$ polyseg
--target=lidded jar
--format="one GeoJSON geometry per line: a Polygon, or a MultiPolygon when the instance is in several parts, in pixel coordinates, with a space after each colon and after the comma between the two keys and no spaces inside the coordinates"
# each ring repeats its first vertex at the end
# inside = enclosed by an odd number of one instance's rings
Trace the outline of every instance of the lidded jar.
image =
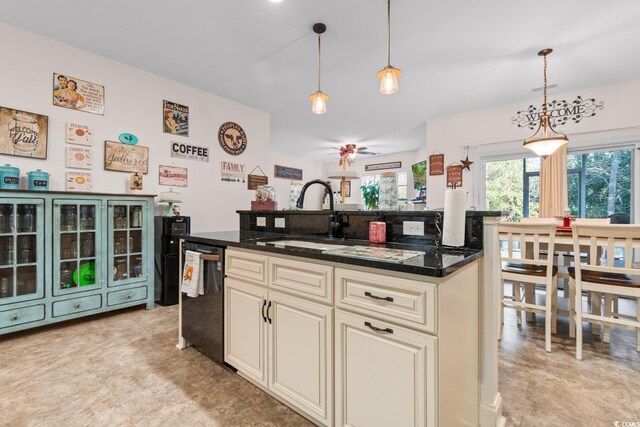
{"type": "Polygon", "coordinates": [[[274,187],[267,185],[259,185],[256,191],[256,201],[263,202],[270,201],[274,201],[276,197],[275,191],[274,187]]]}

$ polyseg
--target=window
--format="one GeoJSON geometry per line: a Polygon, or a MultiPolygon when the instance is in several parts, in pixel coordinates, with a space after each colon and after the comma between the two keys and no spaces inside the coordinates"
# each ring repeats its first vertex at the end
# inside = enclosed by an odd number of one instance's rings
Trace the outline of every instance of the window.
{"type": "MultiPolygon", "coordinates": [[[[633,148],[604,151],[567,153],[568,199],[569,207],[573,215],[589,218],[604,218],[614,213],[623,213],[631,216],[631,182],[633,159],[633,148]]],[[[514,220],[518,220],[522,217],[537,217],[539,212],[540,172],[540,160],[537,156],[523,159],[492,161],[486,162],[486,207],[491,210],[507,210],[514,213],[514,220]]]]}
{"type": "MultiPolygon", "coordinates": [[[[397,173],[398,201],[399,199],[398,208],[400,210],[407,210],[407,194],[408,190],[407,183],[407,173],[397,173]]],[[[373,185],[371,184],[379,185],[380,179],[380,175],[371,175],[369,176],[363,176],[361,179],[361,185],[373,185]]]]}

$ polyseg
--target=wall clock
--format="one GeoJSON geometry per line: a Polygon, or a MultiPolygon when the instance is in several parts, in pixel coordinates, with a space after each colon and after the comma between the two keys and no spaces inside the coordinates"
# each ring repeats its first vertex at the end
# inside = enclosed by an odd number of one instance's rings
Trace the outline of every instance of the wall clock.
{"type": "Polygon", "coordinates": [[[218,133],[218,140],[220,145],[225,152],[231,155],[239,155],[243,153],[247,146],[247,138],[245,133],[241,126],[233,122],[225,122],[220,127],[218,133]]]}

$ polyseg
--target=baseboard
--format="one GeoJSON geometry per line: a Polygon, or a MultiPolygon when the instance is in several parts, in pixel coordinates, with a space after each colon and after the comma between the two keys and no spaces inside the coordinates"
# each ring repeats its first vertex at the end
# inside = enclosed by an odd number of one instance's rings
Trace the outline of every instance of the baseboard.
{"type": "Polygon", "coordinates": [[[506,418],[502,416],[502,397],[500,393],[497,393],[495,398],[493,404],[488,404],[481,402],[480,406],[479,423],[480,427],[504,427],[506,424],[506,418]]]}

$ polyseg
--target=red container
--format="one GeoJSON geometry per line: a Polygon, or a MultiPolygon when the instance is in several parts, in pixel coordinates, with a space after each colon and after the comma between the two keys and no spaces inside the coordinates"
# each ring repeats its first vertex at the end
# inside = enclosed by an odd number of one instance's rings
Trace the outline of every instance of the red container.
{"type": "Polygon", "coordinates": [[[369,238],[370,242],[375,243],[386,243],[386,222],[369,222],[369,238]]]}
{"type": "Polygon", "coordinates": [[[277,203],[274,201],[251,201],[251,210],[254,211],[265,211],[276,210],[277,208],[277,203]]]}

